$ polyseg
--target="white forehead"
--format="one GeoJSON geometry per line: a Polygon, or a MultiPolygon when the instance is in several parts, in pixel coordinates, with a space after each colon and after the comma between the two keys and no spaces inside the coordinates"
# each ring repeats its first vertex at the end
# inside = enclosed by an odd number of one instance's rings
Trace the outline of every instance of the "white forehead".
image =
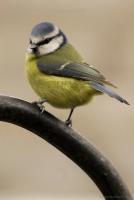
{"type": "Polygon", "coordinates": [[[50,38],[55,36],[59,34],[60,30],[59,29],[56,25],[53,25],[53,29],[54,28],[52,32],[42,35],[39,35],[35,36],[31,35],[31,38],[32,42],[36,44],[37,43],[41,41],[47,39],[45,38],[50,38]]]}

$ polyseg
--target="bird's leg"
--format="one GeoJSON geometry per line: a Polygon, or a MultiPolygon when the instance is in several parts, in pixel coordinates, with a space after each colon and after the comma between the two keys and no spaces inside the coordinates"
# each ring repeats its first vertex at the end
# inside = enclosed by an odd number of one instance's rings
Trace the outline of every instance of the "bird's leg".
{"type": "Polygon", "coordinates": [[[72,126],[72,122],[71,117],[73,113],[74,109],[75,108],[72,108],[66,121],[65,122],[66,125],[70,127],[72,126]]]}
{"type": "Polygon", "coordinates": [[[38,106],[38,107],[40,110],[42,114],[45,110],[45,108],[43,104],[48,101],[45,99],[41,99],[38,101],[33,102],[31,103],[37,106],[38,106]]]}

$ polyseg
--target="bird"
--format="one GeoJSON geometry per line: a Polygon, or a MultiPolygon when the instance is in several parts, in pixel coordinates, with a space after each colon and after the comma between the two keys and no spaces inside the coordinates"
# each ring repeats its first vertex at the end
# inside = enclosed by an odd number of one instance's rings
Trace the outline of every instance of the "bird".
{"type": "Polygon", "coordinates": [[[65,123],[68,126],[72,126],[72,122],[71,118],[74,110],[76,107],[84,105],[90,102],[94,96],[102,94],[106,94],[113,98],[114,98],[123,103],[129,105],[128,101],[127,101],[115,92],[111,87],[116,88],[116,86],[106,79],[104,75],[95,67],[87,63],[78,52],[71,44],[68,40],[64,32],[56,25],[50,22],[43,22],[34,26],[32,30],[30,35],[29,42],[26,55],[26,71],[27,77],[31,86],[36,93],[40,98],[36,103],[40,108],[43,112],[44,105],[42,105],[46,102],[55,107],[65,109],[70,109],[69,115],[65,123]]]}

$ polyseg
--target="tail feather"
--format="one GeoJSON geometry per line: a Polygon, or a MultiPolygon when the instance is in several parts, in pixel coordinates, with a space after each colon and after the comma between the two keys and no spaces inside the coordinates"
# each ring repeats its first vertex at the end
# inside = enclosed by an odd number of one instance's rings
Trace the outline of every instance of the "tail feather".
{"type": "Polygon", "coordinates": [[[105,93],[109,95],[109,96],[118,100],[119,101],[128,105],[130,105],[127,101],[116,93],[111,89],[107,87],[104,85],[100,84],[96,82],[90,82],[90,86],[95,89],[103,93],[105,93]]]}

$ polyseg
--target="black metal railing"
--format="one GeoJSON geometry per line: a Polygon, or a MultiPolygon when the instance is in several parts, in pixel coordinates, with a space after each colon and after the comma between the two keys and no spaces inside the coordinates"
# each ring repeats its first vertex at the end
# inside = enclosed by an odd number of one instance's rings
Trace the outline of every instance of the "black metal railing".
{"type": "Polygon", "coordinates": [[[72,129],[68,127],[61,121],[46,111],[41,115],[40,111],[37,106],[22,100],[17,99],[12,97],[0,96],[0,120],[14,124],[29,130],[44,139],[62,152],[78,165],[95,183],[102,193],[105,199],[112,199],[131,200],[133,199],[129,191],[117,172],[106,158],[91,144],[85,139],[77,133],[72,129]]]}

